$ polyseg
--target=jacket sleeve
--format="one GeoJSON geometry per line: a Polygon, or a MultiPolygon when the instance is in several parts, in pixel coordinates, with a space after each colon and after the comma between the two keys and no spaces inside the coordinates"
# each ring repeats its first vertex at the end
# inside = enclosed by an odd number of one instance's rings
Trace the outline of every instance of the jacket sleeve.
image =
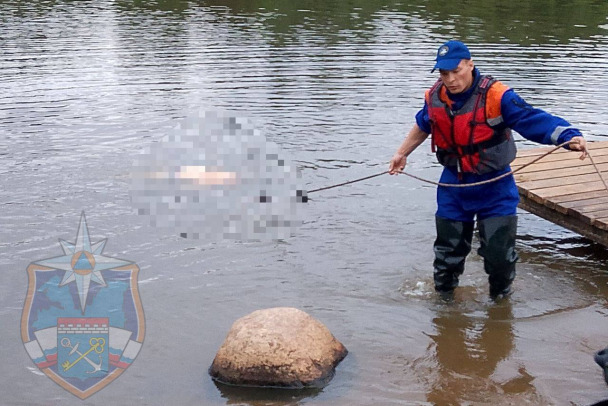
{"type": "Polygon", "coordinates": [[[562,118],[533,107],[524,101],[517,93],[510,89],[503,94],[501,101],[501,109],[505,125],[517,132],[527,139],[536,142],[549,145],[557,145],[567,141],[576,136],[582,136],[580,130],[570,125],[571,124],[562,118]]]}
{"type": "Polygon", "coordinates": [[[431,133],[431,128],[430,121],[428,113],[428,107],[426,101],[423,107],[416,115],[416,122],[419,128],[426,133],[429,134],[431,133]]]}

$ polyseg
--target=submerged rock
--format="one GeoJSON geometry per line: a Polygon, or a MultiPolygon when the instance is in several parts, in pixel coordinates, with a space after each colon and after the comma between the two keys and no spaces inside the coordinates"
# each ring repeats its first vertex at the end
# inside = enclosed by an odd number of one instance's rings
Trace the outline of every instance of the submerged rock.
{"type": "Polygon", "coordinates": [[[293,308],[272,308],[256,311],[237,320],[232,326],[224,342],[218,351],[209,371],[210,375],[219,382],[237,385],[299,388],[324,386],[333,376],[335,367],[347,354],[347,350],[330,332],[323,324],[303,311],[293,308]]]}
{"type": "Polygon", "coordinates": [[[608,346],[606,349],[599,351],[595,354],[594,358],[597,364],[603,369],[604,373],[604,378],[607,384],[608,384],[608,346]]]}

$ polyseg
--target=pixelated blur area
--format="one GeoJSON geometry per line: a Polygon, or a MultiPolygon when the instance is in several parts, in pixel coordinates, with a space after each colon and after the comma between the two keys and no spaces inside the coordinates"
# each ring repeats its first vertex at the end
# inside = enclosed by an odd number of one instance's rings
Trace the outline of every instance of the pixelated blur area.
{"type": "Polygon", "coordinates": [[[169,230],[184,238],[254,240],[284,239],[294,234],[301,221],[298,212],[307,199],[306,192],[302,189],[299,172],[285,158],[276,144],[268,141],[246,118],[223,112],[199,111],[181,120],[177,128],[146,149],[135,161],[132,173],[131,201],[138,215],[148,216],[152,226],[169,230]]]}

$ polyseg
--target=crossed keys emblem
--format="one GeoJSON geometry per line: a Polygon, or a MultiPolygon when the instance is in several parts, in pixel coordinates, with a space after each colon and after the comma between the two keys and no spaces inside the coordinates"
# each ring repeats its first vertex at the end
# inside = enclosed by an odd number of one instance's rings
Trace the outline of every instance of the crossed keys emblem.
{"type": "Polygon", "coordinates": [[[89,341],[90,348],[85,353],[78,352],[79,342],[73,347],[69,338],[65,337],[61,339],[61,345],[65,348],[70,348],[71,350],[69,356],[75,353],[80,356],[72,362],[66,360],[61,365],[64,371],[67,371],[83,359],[93,367],[93,371],[85,371],[90,374],[101,371],[102,361],[101,353],[103,353],[105,344],[105,339],[101,337],[92,337],[89,341]],[[98,353],[99,359],[99,363],[95,363],[88,358],[88,355],[92,352],[98,353]]]}

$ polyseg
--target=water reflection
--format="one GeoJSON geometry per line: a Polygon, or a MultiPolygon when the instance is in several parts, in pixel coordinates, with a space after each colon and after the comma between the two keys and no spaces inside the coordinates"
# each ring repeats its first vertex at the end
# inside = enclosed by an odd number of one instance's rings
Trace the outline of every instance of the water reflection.
{"type": "MultiPolygon", "coordinates": [[[[448,2],[419,0],[404,2],[399,1],[357,0],[346,2],[309,0],[300,2],[259,0],[250,1],[236,0],[207,0],[197,4],[181,0],[159,0],[152,2],[117,2],[123,10],[134,10],[153,13],[170,12],[185,18],[192,11],[201,8],[208,12],[235,17],[248,16],[276,35],[275,39],[280,39],[281,35],[303,27],[314,28],[317,34],[329,38],[348,29],[350,39],[356,36],[366,37],[365,33],[374,30],[374,21],[389,13],[393,19],[398,14],[426,21],[427,26],[436,36],[457,37],[470,41],[502,42],[506,41],[520,45],[562,43],[575,38],[591,38],[608,29],[605,17],[608,13],[608,3],[589,0],[562,2],[558,0],[547,0],[532,2],[525,0],[516,0],[506,3],[500,0],[479,1],[459,0],[448,2]]],[[[251,29],[251,24],[237,24],[241,29],[251,29]]]]}
{"type": "Polygon", "coordinates": [[[314,398],[322,392],[322,389],[298,389],[264,388],[244,387],[232,386],[213,381],[220,392],[222,397],[226,399],[226,405],[272,406],[294,406],[302,404],[303,400],[308,400],[314,398]]]}
{"type": "Polygon", "coordinates": [[[507,299],[488,306],[485,315],[472,315],[461,312],[449,306],[439,310],[433,321],[435,333],[430,336],[434,344],[436,368],[427,398],[433,405],[457,405],[472,401],[483,401],[502,394],[533,394],[535,389],[532,383],[533,377],[527,373],[524,367],[519,368],[519,376],[503,382],[496,382],[491,378],[500,362],[509,358],[514,348],[513,314],[511,301],[507,299]]]}
{"type": "Polygon", "coordinates": [[[564,229],[560,230],[562,235],[549,234],[541,236],[528,234],[522,235],[518,235],[517,239],[524,250],[524,254],[527,260],[538,262],[542,258],[548,259],[549,254],[553,257],[558,253],[573,260],[577,260],[582,262],[589,261],[596,261],[600,267],[608,269],[608,248],[587,238],[581,236],[564,229]]]}
{"type": "MultiPolygon", "coordinates": [[[[608,296],[608,248],[591,240],[564,229],[554,233],[549,233],[546,228],[541,232],[535,235],[518,235],[518,252],[520,256],[521,263],[539,265],[560,277],[567,276],[567,280],[573,283],[577,290],[583,294],[576,295],[581,298],[586,298],[590,302],[606,303],[608,296]]],[[[557,226],[549,225],[553,228],[558,228],[557,226]]]]}
{"type": "MultiPolygon", "coordinates": [[[[346,31],[351,39],[357,36],[369,37],[369,33],[377,29],[375,21],[389,15],[394,18],[399,15],[419,24],[421,19],[435,36],[460,38],[470,42],[508,42],[521,45],[565,43],[573,39],[592,39],[596,36],[606,34],[608,27],[605,17],[608,13],[608,3],[590,0],[578,0],[567,2],[556,0],[546,0],[531,2],[524,0],[516,0],[506,3],[500,0],[475,1],[457,0],[451,2],[418,0],[408,2],[371,0],[354,0],[349,2],[308,0],[299,2],[259,0],[248,1],[238,0],[209,0],[198,2],[180,0],[130,1],[113,2],[113,7],[121,14],[131,17],[129,23],[138,26],[150,16],[157,20],[178,19],[184,21],[210,14],[225,20],[232,20],[235,29],[258,30],[270,35],[280,44],[282,35],[303,28],[313,28],[317,35],[328,39],[346,31]]],[[[14,17],[26,17],[50,15],[57,11],[71,11],[70,2],[54,0],[25,3],[10,0],[0,2],[14,17]]],[[[103,11],[109,8],[102,3],[87,1],[83,9],[103,11]]]]}
{"type": "Polygon", "coordinates": [[[180,17],[184,17],[190,8],[190,2],[186,0],[167,0],[145,1],[140,0],[130,1],[125,1],[119,0],[114,3],[123,11],[147,12],[154,14],[161,12],[170,12],[175,16],[180,17]]]}

